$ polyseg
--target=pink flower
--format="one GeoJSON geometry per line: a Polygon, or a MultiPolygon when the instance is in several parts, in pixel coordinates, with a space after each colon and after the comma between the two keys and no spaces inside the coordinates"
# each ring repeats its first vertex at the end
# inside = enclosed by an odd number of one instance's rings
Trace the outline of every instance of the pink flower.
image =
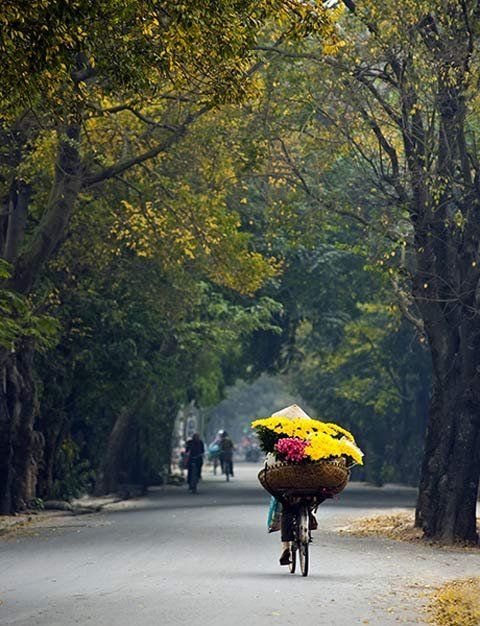
{"type": "Polygon", "coordinates": [[[281,438],[275,445],[276,450],[286,461],[299,462],[305,458],[305,449],[309,443],[299,438],[281,438]]]}

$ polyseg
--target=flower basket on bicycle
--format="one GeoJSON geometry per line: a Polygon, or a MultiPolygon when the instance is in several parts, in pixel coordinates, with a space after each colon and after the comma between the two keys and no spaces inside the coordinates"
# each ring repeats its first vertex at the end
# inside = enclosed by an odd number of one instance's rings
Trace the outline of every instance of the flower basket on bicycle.
{"type": "Polygon", "coordinates": [[[258,478],[265,490],[278,499],[282,499],[287,493],[289,497],[320,497],[324,498],[339,494],[346,486],[349,478],[350,472],[344,459],[333,459],[297,464],[279,461],[273,465],[267,465],[258,473],[258,478]]]}
{"type": "Polygon", "coordinates": [[[277,498],[281,498],[285,494],[295,497],[327,497],[338,494],[346,487],[350,474],[350,468],[355,464],[361,464],[363,455],[350,432],[335,424],[312,419],[297,406],[293,405],[274,414],[269,418],[256,420],[251,425],[256,430],[262,449],[268,454],[265,466],[258,475],[259,481],[266,490],[277,498]]]}

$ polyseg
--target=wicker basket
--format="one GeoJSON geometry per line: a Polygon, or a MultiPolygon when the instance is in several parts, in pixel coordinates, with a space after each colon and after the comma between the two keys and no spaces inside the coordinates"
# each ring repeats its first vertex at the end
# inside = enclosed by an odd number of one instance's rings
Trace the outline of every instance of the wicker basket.
{"type": "Polygon", "coordinates": [[[286,494],[298,496],[312,496],[318,494],[336,495],[344,489],[348,481],[350,473],[343,458],[329,461],[320,461],[298,465],[284,462],[279,462],[272,466],[266,466],[259,472],[258,477],[261,484],[270,494],[280,498],[286,494]]]}

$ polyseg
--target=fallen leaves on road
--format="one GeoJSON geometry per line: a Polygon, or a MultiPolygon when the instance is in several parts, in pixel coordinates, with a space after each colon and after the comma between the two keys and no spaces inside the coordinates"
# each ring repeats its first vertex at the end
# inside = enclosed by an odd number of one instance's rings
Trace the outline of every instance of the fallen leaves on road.
{"type": "Polygon", "coordinates": [[[3,514],[0,518],[0,537],[7,538],[18,531],[27,528],[31,524],[32,520],[32,515],[3,516],[3,514]]]}
{"type": "Polygon", "coordinates": [[[338,533],[360,537],[383,537],[399,541],[416,542],[446,550],[452,550],[478,551],[480,547],[470,544],[456,544],[452,546],[445,546],[435,542],[424,540],[422,530],[414,526],[414,511],[404,511],[386,515],[381,514],[367,518],[362,518],[354,520],[347,526],[338,529],[338,533]]]}
{"type": "Polygon", "coordinates": [[[346,527],[339,529],[340,534],[349,534],[362,537],[373,536],[380,536],[392,539],[406,541],[417,541],[421,539],[422,534],[421,530],[414,527],[414,514],[410,512],[395,513],[397,514],[382,515],[366,518],[362,518],[354,521],[346,527]]]}
{"type": "Polygon", "coordinates": [[[427,608],[429,615],[429,623],[438,626],[478,626],[480,623],[480,578],[473,578],[471,579],[457,580],[449,582],[438,589],[432,596],[429,604],[427,608]]]}
{"type": "Polygon", "coordinates": [[[40,511],[35,513],[29,513],[12,516],[0,516],[0,540],[11,540],[26,536],[36,536],[38,530],[43,529],[54,530],[58,527],[71,524],[71,520],[75,519],[70,512],[60,511],[40,511]]]}

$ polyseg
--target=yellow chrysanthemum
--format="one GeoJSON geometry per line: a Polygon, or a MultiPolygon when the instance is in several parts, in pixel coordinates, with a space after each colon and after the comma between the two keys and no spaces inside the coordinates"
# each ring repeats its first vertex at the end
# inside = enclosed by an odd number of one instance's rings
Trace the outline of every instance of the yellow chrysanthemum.
{"type": "Polygon", "coordinates": [[[323,433],[318,433],[308,439],[309,444],[305,450],[305,455],[312,460],[319,460],[328,458],[345,456],[350,457],[359,464],[363,464],[363,453],[353,442],[346,438],[338,439],[333,438],[323,433]]]}
{"type": "Polygon", "coordinates": [[[316,460],[325,459],[331,457],[338,457],[342,455],[341,441],[333,438],[331,436],[324,433],[317,433],[308,439],[309,444],[305,450],[305,454],[309,459],[316,460]]]}
{"type": "Polygon", "coordinates": [[[345,429],[333,423],[327,423],[312,419],[304,418],[296,418],[292,419],[278,416],[252,421],[252,428],[263,428],[271,431],[276,434],[291,437],[297,437],[309,442],[305,452],[306,456],[312,460],[317,460],[343,456],[353,459],[356,463],[363,464],[363,454],[356,444],[353,435],[345,429]]]}
{"type": "Polygon", "coordinates": [[[317,432],[322,432],[334,436],[337,432],[332,424],[327,424],[318,420],[303,418],[296,418],[292,419],[279,416],[281,417],[273,417],[255,420],[252,424],[252,428],[263,427],[278,433],[291,437],[295,436],[304,439],[317,432]]]}
{"type": "Polygon", "coordinates": [[[353,436],[349,431],[338,425],[333,423],[328,423],[325,425],[331,428],[336,432],[343,435],[348,439],[353,442],[355,442],[355,440],[353,436]]]}
{"type": "Polygon", "coordinates": [[[360,465],[363,465],[363,458],[364,454],[356,444],[355,442],[348,439],[341,439],[340,442],[342,445],[343,455],[350,456],[354,461],[360,465]]]}

